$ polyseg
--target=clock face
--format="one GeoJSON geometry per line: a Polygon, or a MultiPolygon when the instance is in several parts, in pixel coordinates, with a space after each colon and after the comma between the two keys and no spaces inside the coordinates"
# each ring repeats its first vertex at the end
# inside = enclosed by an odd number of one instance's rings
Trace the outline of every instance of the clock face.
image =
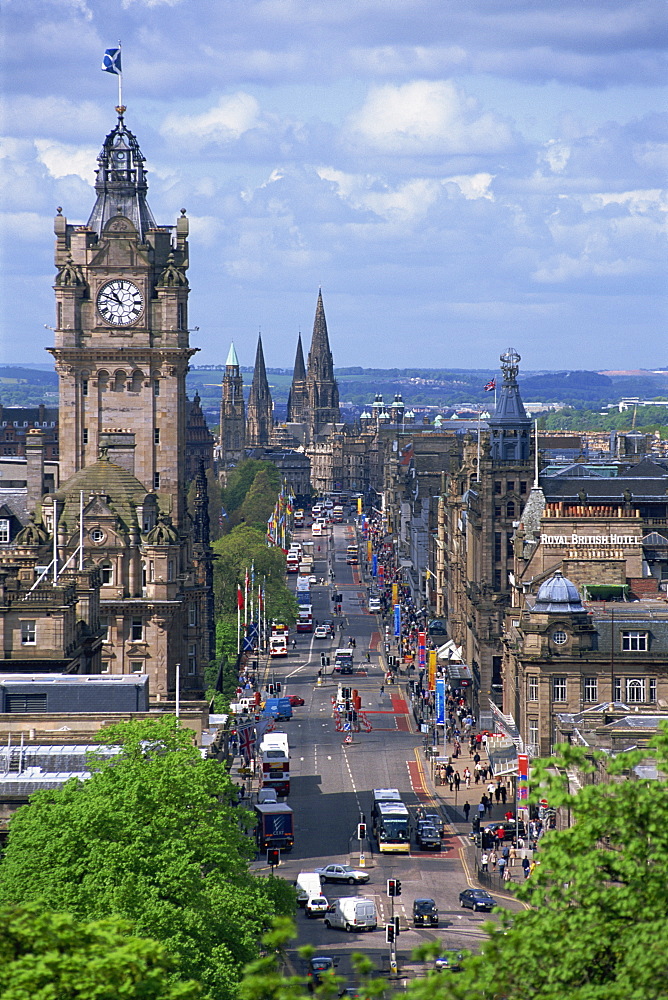
{"type": "Polygon", "coordinates": [[[143,297],[138,287],[129,280],[119,278],[107,282],[100,288],[97,298],[97,307],[100,314],[105,321],[116,326],[128,326],[135,322],[143,312],[143,297]]]}

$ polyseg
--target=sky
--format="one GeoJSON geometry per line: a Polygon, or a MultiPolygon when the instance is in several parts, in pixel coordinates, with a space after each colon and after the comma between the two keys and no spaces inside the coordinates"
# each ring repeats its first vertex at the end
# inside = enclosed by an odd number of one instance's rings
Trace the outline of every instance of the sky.
{"type": "Polygon", "coordinates": [[[268,367],[291,367],[300,330],[309,345],[318,291],[322,290],[335,366],[493,368],[508,345],[520,351],[525,369],[631,369],[668,365],[666,331],[666,7],[663,0],[270,0],[3,0],[0,309],[2,361],[16,363],[48,362],[54,319],[53,216],[58,205],[71,223],[86,223],[94,201],[94,168],[104,137],[116,124],[117,79],[100,68],[104,49],[122,41],[125,123],[137,135],[149,172],[148,202],[159,225],[173,225],[184,207],[190,219],[189,319],[195,364],[223,364],[232,340],[242,365],[252,365],[259,330],[268,367]]]}

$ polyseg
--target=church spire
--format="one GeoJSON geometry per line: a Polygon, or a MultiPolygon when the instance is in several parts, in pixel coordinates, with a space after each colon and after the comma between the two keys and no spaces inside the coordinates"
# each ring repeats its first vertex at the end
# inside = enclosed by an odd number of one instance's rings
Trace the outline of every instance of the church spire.
{"type": "Polygon", "coordinates": [[[224,469],[239,462],[244,456],[245,442],[245,407],[243,391],[243,381],[235,348],[232,342],[229,350],[222,382],[222,391],[219,426],[219,457],[224,469]]]}
{"type": "Polygon", "coordinates": [[[118,122],[114,129],[106,136],[98,160],[95,187],[97,198],[87,225],[100,236],[105,226],[112,217],[119,215],[124,216],[131,220],[143,242],[149,229],[157,227],[146,198],[148,186],[144,166],[145,161],[135,135],[126,128],[123,117],[124,108],[120,108],[118,122]]]}
{"type": "Polygon", "coordinates": [[[287,421],[298,423],[303,422],[307,398],[306,393],[306,371],[302,346],[301,333],[299,333],[292,381],[287,404],[287,421]]]}
{"type": "Polygon", "coordinates": [[[334,376],[332,353],[330,347],[321,288],[319,290],[306,375],[309,429],[311,438],[315,437],[325,425],[335,423],[340,419],[338,386],[334,376]]]}
{"type": "Polygon", "coordinates": [[[259,334],[253,378],[250,390],[248,403],[246,429],[246,442],[248,447],[263,447],[268,445],[273,423],[272,411],[273,407],[271,394],[267,378],[261,336],[259,334]]]}

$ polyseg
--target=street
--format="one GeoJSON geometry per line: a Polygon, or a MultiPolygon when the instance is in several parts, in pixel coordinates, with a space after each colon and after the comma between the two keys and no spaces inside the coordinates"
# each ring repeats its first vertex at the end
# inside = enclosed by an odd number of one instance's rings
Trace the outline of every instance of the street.
{"type": "MultiPolygon", "coordinates": [[[[314,622],[333,617],[331,594],[335,591],[343,596],[344,629],[336,631],[336,640],[315,640],[311,634],[298,636],[297,647],[286,660],[270,664],[273,678],[283,681],[283,693],[303,696],[305,705],[295,709],[292,721],[278,727],[289,733],[291,753],[291,789],[289,801],[295,813],[295,844],[292,852],[284,854],[277,875],[294,881],[299,873],[333,862],[359,867],[358,821],[364,813],[370,838],[371,791],[380,787],[397,787],[413,816],[418,805],[431,805],[443,814],[423,765],[421,734],[416,733],[401,684],[385,685],[379,647],[382,639],[378,616],[368,614],[366,590],[360,582],[359,568],[346,565],[345,548],[355,536],[350,525],[335,525],[329,538],[317,538],[315,577],[329,579],[328,564],[334,567],[335,583],[312,587],[314,622]],[[332,712],[332,697],[339,682],[358,690],[373,731],[354,733],[352,745],[344,745],[344,732],[336,732],[332,712]],[[331,660],[338,645],[347,645],[350,635],[356,639],[355,672],[352,677],[333,676],[331,667],[324,669],[321,686],[316,681],[323,651],[331,660]]],[[[350,975],[349,953],[362,950],[381,969],[388,969],[389,946],[385,941],[384,925],[391,917],[391,901],[385,892],[388,877],[401,878],[402,894],[395,902],[395,913],[401,920],[397,948],[400,974],[411,976],[425,972],[429,964],[411,960],[412,950],[425,941],[439,940],[447,949],[477,948],[482,936],[482,926],[491,916],[459,908],[458,892],[475,885],[462,838],[448,825],[441,853],[422,852],[413,841],[410,855],[377,854],[377,844],[369,838],[365,845],[365,867],[371,878],[366,886],[327,884],[322,889],[330,901],[341,896],[356,895],[372,898],[379,915],[378,930],[354,936],[324,926],[322,919],[308,920],[301,909],[298,914],[299,944],[312,943],[319,953],[338,956],[340,975],[350,975]],[[414,898],[433,897],[440,911],[440,927],[413,929],[411,915],[414,898]]],[[[301,971],[301,963],[293,952],[294,970],[301,971]]]]}

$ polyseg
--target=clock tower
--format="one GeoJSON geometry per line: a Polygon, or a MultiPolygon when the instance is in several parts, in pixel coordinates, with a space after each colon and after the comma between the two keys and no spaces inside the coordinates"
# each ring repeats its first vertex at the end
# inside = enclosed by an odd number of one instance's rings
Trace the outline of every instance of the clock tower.
{"type": "Polygon", "coordinates": [[[106,137],[98,159],[95,204],[86,225],[70,225],[59,209],[55,219],[56,309],[55,347],[51,349],[59,376],[60,402],[59,424],[61,480],[65,480],[98,460],[101,446],[123,434],[127,467],[144,486],[158,495],[161,507],[178,527],[184,523],[185,431],[187,418],[186,375],[191,354],[188,330],[188,220],[183,209],[175,226],[157,226],[148,204],[145,162],[135,136],[124,123],[124,107],[117,107],[118,123],[106,137]]]}

